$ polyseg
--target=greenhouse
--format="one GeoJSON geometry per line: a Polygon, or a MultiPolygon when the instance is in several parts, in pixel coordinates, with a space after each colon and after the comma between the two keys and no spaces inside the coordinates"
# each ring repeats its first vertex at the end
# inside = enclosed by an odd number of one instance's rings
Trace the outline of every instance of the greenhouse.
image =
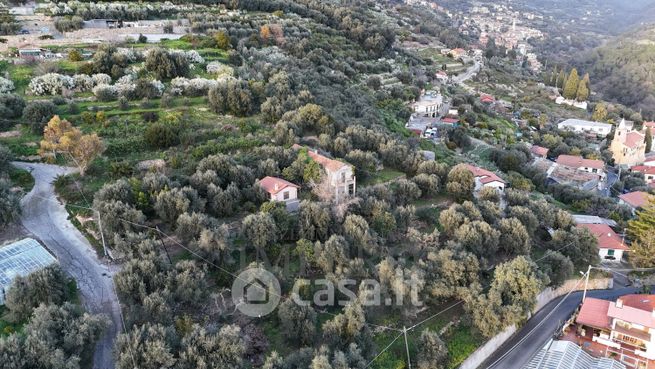
{"type": "Polygon", "coordinates": [[[22,240],[2,246],[0,246],[0,305],[4,305],[4,300],[6,291],[10,286],[14,278],[18,276],[26,276],[33,272],[49,266],[57,261],[40,243],[30,237],[22,240]]]}

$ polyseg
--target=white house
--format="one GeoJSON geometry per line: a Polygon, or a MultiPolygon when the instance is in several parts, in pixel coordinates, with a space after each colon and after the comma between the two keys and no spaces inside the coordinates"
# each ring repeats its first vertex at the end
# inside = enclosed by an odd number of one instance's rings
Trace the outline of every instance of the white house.
{"type": "Polygon", "coordinates": [[[415,113],[425,117],[437,117],[443,104],[443,96],[433,91],[428,91],[420,97],[418,101],[414,102],[412,106],[415,113]]]}
{"type": "Polygon", "coordinates": [[[298,209],[299,202],[298,197],[298,191],[300,187],[297,185],[280,178],[268,176],[263,178],[259,181],[259,186],[270,195],[270,201],[276,201],[285,203],[287,210],[294,211],[298,209]]]}
{"type": "Polygon", "coordinates": [[[558,129],[563,130],[570,130],[576,132],[592,133],[601,136],[607,136],[611,132],[612,128],[611,124],[604,123],[577,119],[568,119],[558,124],[558,129]]]}
{"type": "Polygon", "coordinates": [[[475,191],[479,191],[484,187],[489,187],[494,188],[501,192],[505,190],[506,182],[504,181],[494,173],[490,171],[468,164],[466,164],[467,168],[473,173],[475,180],[475,191]]]}
{"type": "Polygon", "coordinates": [[[599,255],[602,260],[619,262],[622,260],[624,252],[628,250],[622,237],[617,234],[606,224],[578,224],[576,227],[580,229],[587,229],[597,239],[598,243],[599,255]]]}

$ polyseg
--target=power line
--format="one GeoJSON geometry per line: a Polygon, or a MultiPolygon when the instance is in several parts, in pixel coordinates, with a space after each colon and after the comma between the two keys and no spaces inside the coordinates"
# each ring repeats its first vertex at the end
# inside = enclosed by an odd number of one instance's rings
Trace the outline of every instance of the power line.
{"type": "Polygon", "coordinates": [[[374,362],[384,353],[405,333],[402,332],[399,334],[379,353],[365,366],[365,369],[370,367],[370,365],[374,362]]]}

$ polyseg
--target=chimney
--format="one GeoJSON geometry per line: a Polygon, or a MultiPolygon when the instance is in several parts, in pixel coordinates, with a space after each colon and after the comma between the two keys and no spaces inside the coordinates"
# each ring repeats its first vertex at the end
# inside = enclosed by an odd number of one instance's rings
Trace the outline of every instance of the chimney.
{"type": "Polygon", "coordinates": [[[655,309],[653,310],[652,311],[652,317],[655,318],[655,309]]]}
{"type": "Polygon", "coordinates": [[[618,308],[622,308],[623,306],[623,302],[620,298],[618,299],[617,299],[616,303],[616,307],[618,308]]]}
{"type": "Polygon", "coordinates": [[[279,188],[279,184],[277,183],[275,183],[274,186],[275,191],[277,191],[279,188]]]}

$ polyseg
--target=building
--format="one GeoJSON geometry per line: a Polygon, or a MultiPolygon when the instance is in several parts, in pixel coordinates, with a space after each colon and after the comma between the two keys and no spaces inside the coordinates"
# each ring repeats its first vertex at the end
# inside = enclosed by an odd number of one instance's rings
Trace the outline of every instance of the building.
{"type": "MultiPolygon", "coordinates": [[[[332,159],[320,154],[315,150],[309,149],[307,153],[311,159],[318,163],[323,169],[326,176],[326,182],[332,197],[335,202],[340,202],[347,198],[356,194],[356,179],[353,166],[338,160],[332,159]]],[[[295,149],[302,148],[298,145],[294,145],[295,149]]]]}
{"type": "Polygon", "coordinates": [[[545,159],[549,150],[548,148],[543,147],[535,145],[531,145],[530,151],[533,155],[534,156],[538,158],[543,158],[545,159]]]}
{"type": "Polygon", "coordinates": [[[585,159],[580,156],[566,155],[559,155],[556,161],[556,164],[580,171],[581,171],[598,175],[602,180],[605,176],[605,164],[602,160],[590,159],[585,159]]]}
{"type": "Polygon", "coordinates": [[[291,211],[295,211],[299,208],[298,191],[301,187],[297,185],[280,178],[268,176],[263,178],[258,182],[260,187],[270,195],[270,201],[276,201],[285,203],[287,210],[291,211]]]}
{"type": "Polygon", "coordinates": [[[440,82],[444,83],[448,82],[449,78],[448,74],[445,71],[441,70],[435,74],[435,76],[440,82]]]}
{"type": "Polygon", "coordinates": [[[582,120],[578,119],[568,119],[558,124],[558,129],[563,130],[568,130],[576,132],[592,133],[596,135],[605,137],[611,132],[612,126],[611,124],[603,123],[599,122],[582,120]]]}
{"type": "Polygon", "coordinates": [[[611,150],[616,165],[627,166],[633,166],[644,163],[645,159],[646,144],[645,141],[645,134],[627,127],[625,119],[623,119],[617,128],[613,139],[609,149],[611,150]]]}
{"type": "Polygon", "coordinates": [[[10,287],[13,280],[18,276],[26,276],[34,272],[44,268],[57,262],[54,256],[49,253],[44,247],[35,240],[30,238],[28,238],[12,243],[0,247],[0,305],[4,305],[6,293],[10,287]]]}
{"type": "MultiPolygon", "coordinates": [[[[616,302],[593,298],[585,298],[575,321],[582,336],[592,336],[592,341],[606,347],[608,355],[612,354],[621,361],[632,362],[636,359],[646,361],[655,359],[655,295],[633,294],[619,297],[616,302]]],[[[648,367],[635,365],[637,367],[648,367]]]]}
{"type": "Polygon", "coordinates": [[[489,187],[494,188],[502,192],[506,186],[506,182],[499,177],[494,173],[490,171],[468,164],[466,164],[467,168],[473,173],[475,181],[475,191],[479,191],[484,187],[489,187]]]}
{"type": "Polygon", "coordinates": [[[604,224],[610,227],[617,227],[618,223],[611,219],[603,218],[596,216],[580,214],[573,214],[572,217],[576,224],[604,224]]]}
{"type": "MultiPolygon", "coordinates": [[[[546,172],[547,174],[547,183],[555,183],[563,185],[567,185],[575,187],[585,191],[591,191],[601,189],[602,184],[601,179],[598,175],[577,169],[548,162],[549,167],[546,172]]],[[[536,159],[539,160],[548,161],[545,159],[536,159]]]]}
{"type": "Polygon", "coordinates": [[[623,238],[617,234],[606,224],[587,224],[583,223],[575,225],[579,229],[587,229],[598,240],[599,255],[602,260],[611,261],[621,261],[624,253],[629,249],[625,244],[623,238]]]}
{"type": "Polygon", "coordinates": [[[619,203],[622,204],[627,205],[631,207],[634,213],[635,211],[644,207],[648,204],[649,200],[655,199],[654,196],[646,192],[640,191],[635,191],[625,194],[619,195],[619,203]]]}
{"type": "Polygon", "coordinates": [[[643,174],[646,183],[649,184],[655,183],[655,166],[645,165],[641,165],[639,166],[634,166],[629,169],[633,172],[638,172],[643,174]]]}
{"type": "Polygon", "coordinates": [[[438,116],[443,105],[443,98],[440,94],[433,91],[428,91],[420,97],[420,99],[412,104],[413,111],[420,116],[427,117],[433,117],[433,118],[438,116]]]}
{"type": "Polygon", "coordinates": [[[566,341],[550,340],[545,346],[541,348],[523,369],[552,369],[556,368],[577,369],[626,369],[625,365],[617,361],[610,358],[597,358],[592,356],[586,352],[579,346],[572,342],[566,341]]]}

